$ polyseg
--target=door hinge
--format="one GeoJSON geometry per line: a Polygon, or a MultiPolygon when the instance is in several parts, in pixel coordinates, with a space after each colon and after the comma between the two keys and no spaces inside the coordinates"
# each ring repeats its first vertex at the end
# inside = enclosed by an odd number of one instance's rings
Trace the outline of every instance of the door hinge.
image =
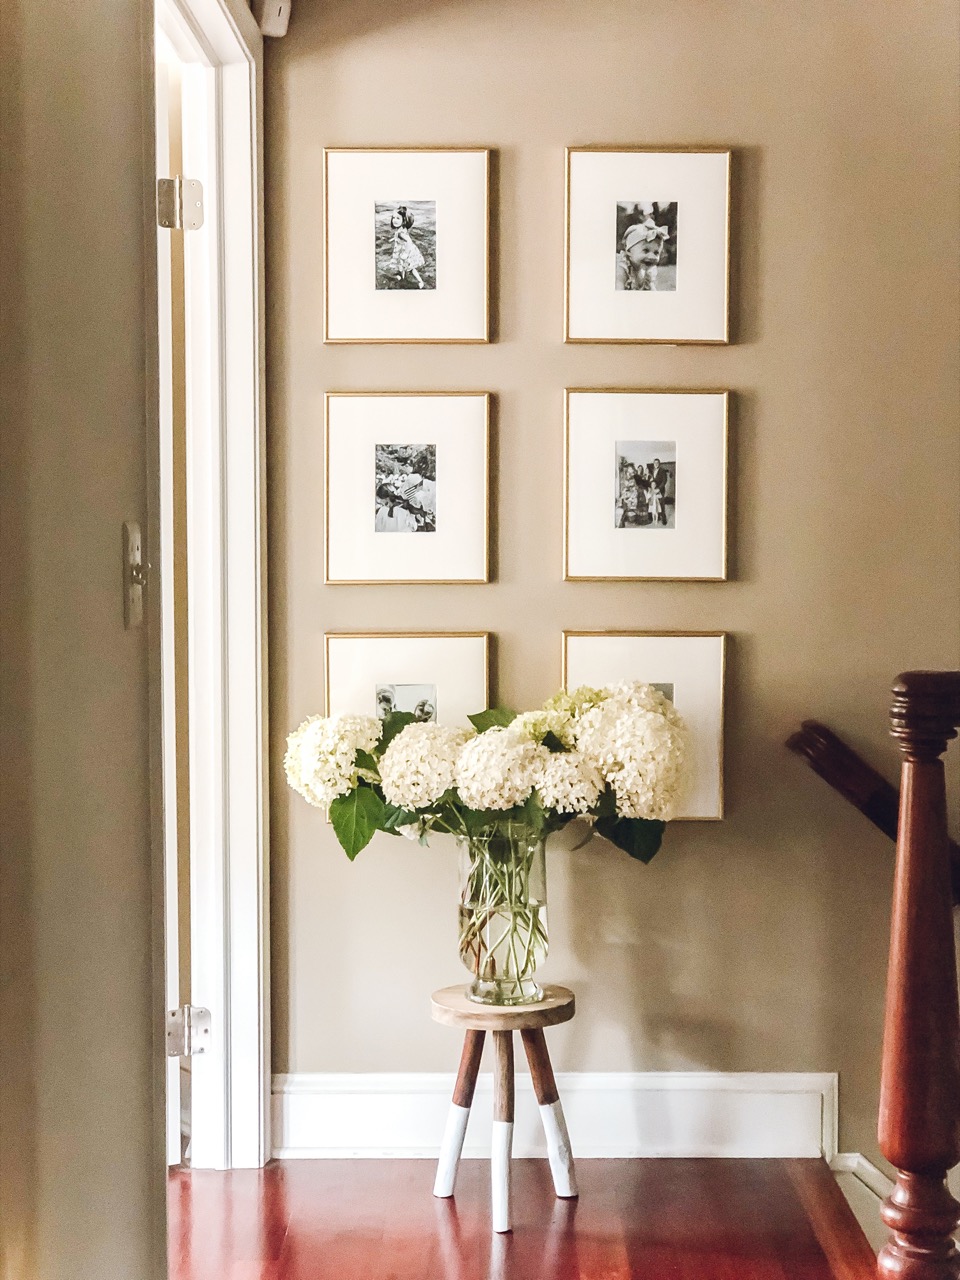
{"type": "Polygon", "coordinates": [[[204,206],[203,187],[199,180],[177,176],[170,178],[158,178],[157,183],[157,214],[159,227],[173,229],[196,230],[202,227],[204,219],[204,206]]]}
{"type": "Polygon", "coordinates": [[[186,1005],[167,1013],[166,1041],[168,1057],[181,1057],[204,1053],[211,1037],[212,1019],[210,1011],[204,1008],[186,1005]]]}
{"type": "Polygon", "coordinates": [[[123,588],[124,624],[127,629],[142,626],[144,611],[143,591],[147,583],[147,575],[150,565],[143,560],[141,532],[138,522],[124,522],[122,527],[123,539],[123,588]]]}

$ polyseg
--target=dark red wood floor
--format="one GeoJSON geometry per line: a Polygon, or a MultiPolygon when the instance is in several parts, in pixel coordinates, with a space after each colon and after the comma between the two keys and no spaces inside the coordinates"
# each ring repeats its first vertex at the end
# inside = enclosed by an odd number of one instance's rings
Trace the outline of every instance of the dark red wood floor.
{"type": "Polygon", "coordinates": [[[274,1164],[261,1171],[172,1173],[169,1187],[171,1280],[874,1280],[876,1262],[825,1163],[811,1160],[583,1160],[578,1163],[579,1201],[556,1201],[545,1161],[517,1160],[514,1169],[514,1231],[508,1236],[492,1237],[489,1224],[489,1165],[476,1159],[462,1162],[455,1200],[438,1201],[432,1195],[433,1161],[299,1161],[274,1164]]]}

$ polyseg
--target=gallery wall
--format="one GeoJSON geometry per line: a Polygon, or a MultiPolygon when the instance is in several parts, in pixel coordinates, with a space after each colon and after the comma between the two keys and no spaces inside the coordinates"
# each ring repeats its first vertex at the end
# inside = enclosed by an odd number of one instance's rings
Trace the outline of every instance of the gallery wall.
{"type": "Polygon", "coordinates": [[[671,826],[660,856],[646,869],[605,844],[550,852],[550,955],[544,976],[577,989],[578,1018],[555,1035],[558,1070],[840,1071],[842,1148],[873,1153],[893,846],[782,747],[803,717],[823,719],[891,778],[897,763],[886,733],[889,683],[899,670],[960,662],[958,360],[957,13],[947,0],[794,6],[598,0],[363,0],[299,6],[288,37],[267,50],[267,176],[274,1071],[450,1071],[458,1049],[427,1014],[430,990],[457,980],[454,851],[440,840],[427,850],[382,835],[350,866],[323,817],[286,789],[280,765],[286,731],[323,707],[325,631],[488,630],[493,634],[493,695],[508,705],[534,706],[559,687],[562,629],[723,630],[729,634],[725,749],[726,819],[671,826]],[[492,294],[496,342],[484,347],[322,345],[322,147],[484,145],[495,148],[492,294]],[[728,145],[735,150],[730,346],[564,346],[562,339],[564,146],[589,144],[728,145]],[[331,390],[467,390],[494,392],[493,582],[482,586],[323,586],[323,394],[331,390]],[[724,584],[561,582],[563,387],[730,388],[730,580],[724,584]]]}

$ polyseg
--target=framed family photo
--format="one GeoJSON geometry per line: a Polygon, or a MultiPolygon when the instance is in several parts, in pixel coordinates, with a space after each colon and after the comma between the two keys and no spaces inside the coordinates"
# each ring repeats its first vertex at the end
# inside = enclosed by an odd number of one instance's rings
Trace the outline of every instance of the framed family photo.
{"type": "Polygon", "coordinates": [[[596,687],[627,681],[641,681],[655,685],[675,705],[690,729],[692,758],[691,779],[677,816],[684,819],[715,820],[723,818],[723,742],[725,637],[724,633],[608,632],[567,632],[563,633],[562,668],[563,686],[569,690],[584,684],[596,687]]]}
{"type": "Polygon", "coordinates": [[[410,712],[420,721],[469,728],[468,716],[488,707],[489,633],[328,633],[325,637],[325,681],[326,715],[349,713],[384,717],[394,710],[410,712]]]}
{"type": "Polygon", "coordinates": [[[567,207],[565,341],[574,342],[727,343],[728,337],[729,214],[731,153],[723,149],[584,147],[567,149],[567,207]]]}
{"type": "Polygon", "coordinates": [[[489,151],[485,149],[334,149],[324,150],[324,340],[329,343],[480,343],[489,341],[489,151]]]}
{"type": "Polygon", "coordinates": [[[328,393],[325,398],[325,583],[332,584],[437,583],[483,583],[489,580],[489,524],[488,517],[490,396],[486,393],[328,393]]]}
{"type": "Polygon", "coordinates": [[[565,458],[564,579],[569,580],[725,580],[727,572],[726,538],[728,395],[726,391],[568,389],[565,396],[565,458]]]}

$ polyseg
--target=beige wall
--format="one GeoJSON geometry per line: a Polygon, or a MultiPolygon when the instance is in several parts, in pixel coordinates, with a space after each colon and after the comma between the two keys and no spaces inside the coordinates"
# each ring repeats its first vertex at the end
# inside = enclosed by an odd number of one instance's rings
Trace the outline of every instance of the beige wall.
{"type": "Polygon", "coordinates": [[[299,6],[289,37],[267,51],[272,652],[275,1071],[450,1070],[457,1052],[449,1033],[430,1024],[425,1001],[432,987],[456,980],[453,856],[441,843],[427,851],[382,836],[350,867],[320,815],[286,790],[279,767],[284,732],[322,706],[324,630],[487,628],[497,636],[494,690],[508,704],[531,706],[559,686],[562,627],[726,629],[730,634],[725,822],[675,826],[649,870],[605,846],[551,856],[551,979],[571,982],[580,997],[577,1021],[555,1034],[560,1069],[840,1070],[843,1147],[873,1151],[892,846],[782,748],[785,737],[807,715],[825,719],[890,776],[897,767],[886,734],[887,687],[899,669],[958,663],[960,443],[957,428],[957,19],[953,0],[877,0],[806,5],[632,0],[362,0],[299,6]],[[471,144],[499,148],[499,192],[494,211],[499,342],[486,348],[321,346],[321,149],[324,145],[471,144]],[[563,146],[593,143],[725,143],[735,147],[733,344],[727,348],[562,346],[563,146]],[[498,395],[495,484],[498,581],[485,587],[325,588],[322,583],[322,394],[327,389],[489,389],[498,395]],[[729,387],[736,393],[732,437],[731,581],[725,585],[560,583],[562,389],[568,385],[729,387]]]}
{"type": "Polygon", "coordinates": [[[0,883],[0,1275],[5,1280],[141,1280],[160,1275],[163,1267],[163,1154],[153,1101],[162,1052],[151,1033],[163,1027],[152,1000],[145,632],[124,632],[121,595],[121,522],[146,517],[145,376],[144,142],[141,19],[147,0],[3,0],[0,36],[3,173],[0,182],[2,458],[2,834],[0,883]]]}

